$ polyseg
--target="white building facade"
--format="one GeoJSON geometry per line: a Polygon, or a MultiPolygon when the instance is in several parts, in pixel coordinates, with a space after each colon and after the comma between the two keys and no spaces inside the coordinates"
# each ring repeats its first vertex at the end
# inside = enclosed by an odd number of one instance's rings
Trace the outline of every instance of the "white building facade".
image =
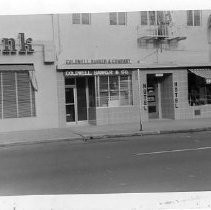
{"type": "Polygon", "coordinates": [[[211,11],[196,11],[158,11],[95,13],[46,15],[6,16],[0,16],[1,29],[0,34],[1,43],[0,48],[0,132],[22,130],[68,127],[73,125],[90,124],[96,125],[128,123],[134,122],[165,119],[190,119],[211,117],[211,11]]]}
{"type": "Polygon", "coordinates": [[[20,16],[0,16],[0,27],[1,25],[0,37],[1,41],[0,46],[0,132],[4,132],[24,130],[42,129],[47,128],[58,127],[58,111],[57,82],[55,60],[55,56],[53,32],[52,17],[51,15],[30,15],[20,16]]]}
{"type": "Polygon", "coordinates": [[[59,121],[61,126],[84,123],[99,124],[128,123],[142,121],[157,119],[189,119],[211,117],[211,69],[211,34],[210,11],[159,11],[125,12],[69,14],[54,15],[54,29],[57,53],[57,70],[59,105],[59,121]]]}

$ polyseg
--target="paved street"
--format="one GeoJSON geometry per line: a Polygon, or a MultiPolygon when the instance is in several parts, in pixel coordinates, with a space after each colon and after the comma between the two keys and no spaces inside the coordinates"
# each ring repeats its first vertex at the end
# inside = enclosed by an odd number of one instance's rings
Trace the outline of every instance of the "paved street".
{"type": "Polygon", "coordinates": [[[114,139],[90,141],[85,143],[78,142],[70,143],[72,142],[51,143],[20,146],[4,147],[0,148],[0,195],[41,194],[103,193],[115,193],[183,191],[192,191],[211,190],[211,132],[201,132],[197,133],[191,133],[160,135],[137,137],[127,137],[116,140],[114,139]]]}

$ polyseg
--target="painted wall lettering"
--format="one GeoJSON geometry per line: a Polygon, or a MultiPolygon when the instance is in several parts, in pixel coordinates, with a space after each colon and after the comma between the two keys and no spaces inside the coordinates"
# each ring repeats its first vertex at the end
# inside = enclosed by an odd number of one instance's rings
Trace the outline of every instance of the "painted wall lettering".
{"type": "Polygon", "coordinates": [[[129,59],[90,59],[92,60],[88,59],[68,59],[70,60],[66,60],[65,64],[68,65],[79,65],[96,64],[131,64],[131,60],[129,59]]]}
{"type": "Polygon", "coordinates": [[[143,90],[144,102],[143,100],[144,104],[144,110],[147,110],[147,104],[148,106],[147,99],[147,86],[144,82],[143,86],[143,90]]]}
{"type": "Polygon", "coordinates": [[[34,50],[32,47],[32,38],[27,38],[25,41],[25,37],[24,33],[19,33],[18,36],[19,43],[17,44],[15,40],[16,39],[10,38],[3,38],[2,41],[3,49],[1,50],[3,55],[9,55],[9,54],[13,55],[17,53],[18,52],[20,54],[31,54],[35,51],[34,50]],[[15,48],[18,47],[18,50],[15,48]]]}
{"type": "Polygon", "coordinates": [[[175,104],[175,108],[178,108],[178,83],[176,82],[174,82],[174,93],[175,97],[174,98],[175,104]]]}

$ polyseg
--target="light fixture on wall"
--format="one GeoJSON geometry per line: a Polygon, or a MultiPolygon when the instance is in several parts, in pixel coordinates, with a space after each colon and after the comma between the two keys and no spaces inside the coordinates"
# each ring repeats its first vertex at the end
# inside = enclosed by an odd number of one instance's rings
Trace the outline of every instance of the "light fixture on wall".
{"type": "Polygon", "coordinates": [[[154,75],[157,77],[163,77],[163,73],[158,73],[154,75]]]}

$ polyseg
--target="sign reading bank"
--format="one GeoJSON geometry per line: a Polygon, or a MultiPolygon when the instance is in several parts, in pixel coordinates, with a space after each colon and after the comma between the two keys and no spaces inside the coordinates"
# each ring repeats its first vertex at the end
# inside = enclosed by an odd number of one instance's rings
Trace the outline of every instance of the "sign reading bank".
{"type": "Polygon", "coordinates": [[[1,43],[2,41],[2,49],[0,49],[0,52],[4,55],[8,55],[23,54],[21,55],[27,54],[31,54],[35,51],[34,50],[32,47],[32,38],[29,38],[25,39],[25,34],[23,33],[19,33],[18,36],[18,40],[16,40],[13,38],[2,38],[1,43]]]}

